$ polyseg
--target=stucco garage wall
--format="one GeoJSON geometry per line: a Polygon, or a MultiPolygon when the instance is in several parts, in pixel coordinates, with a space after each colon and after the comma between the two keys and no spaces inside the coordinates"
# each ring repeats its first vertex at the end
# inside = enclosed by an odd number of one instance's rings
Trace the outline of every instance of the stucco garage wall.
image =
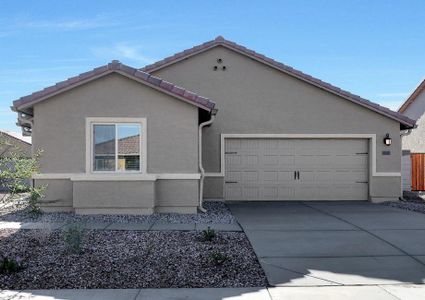
{"type": "MultiPolygon", "coordinates": [[[[217,117],[212,126],[204,130],[203,145],[204,164],[206,172],[215,173],[220,172],[220,133],[226,133],[253,134],[251,133],[278,134],[376,134],[377,140],[376,158],[377,172],[400,172],[401,162],[400,163],[401,149],[399,123],[363,107],[276,70],[233,51],[220,46],[154,72],[155,75],[185,87],[215,100],[219,109],[217,117]],[[220,57],[226,67],[226,71],[212,69],[220,57]],[[387,132],[394,142],[390,147],[384,145],[382,141],[387,132]],[[381,151],[391,151],[391,155],[383,155],[381,151]]],[[[386,197],[399,198],[401,189],[391,189],[391,193],[385,191],[391,183],[400,182],[400,177],[371,179],[370,197],[386,197]]],[[[205,197],[223,196],[222,189],[223,181],[214,178],[206,180],[205,197]]]]}

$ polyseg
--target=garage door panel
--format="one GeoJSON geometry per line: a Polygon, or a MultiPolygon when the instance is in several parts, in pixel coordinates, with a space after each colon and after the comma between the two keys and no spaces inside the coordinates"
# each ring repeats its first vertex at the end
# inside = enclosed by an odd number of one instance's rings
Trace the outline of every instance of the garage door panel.
{"type": "Polygon", "coordinates": [[[242,173],[242,182],[245,183],[258,183],[259,179],[259,171],[255,170],[256,171],[246,171],[242,173]]]}
{"type": "Polygon", "coordinates": [[[292,200],[294,197],[294,187],[288,186],[279,186],[278,191],[278,198],[276,199],[271,199],[274,200],[285,200],[283,199],[292,200]]]}
{"type": "Polygon", "coordinates": [[[244,155],[242,158],[242,164],[245,166],[254,166],[258,165],[259,161],[259,158],[257,154],[250,154],[248,155],[244,155]]]}
{"type": "Polygon", "coordinates": [[[274,186],[270,187],[264,187],[263,190],[264,199],[267,200],[273,200],[278,198],[279,196],[279,187],[277,186],[274,186]]]}
{"type": "Polygon", "coordinates": [[[226,186],[225,193],[226,200],[240,200],[243,198],[242,187],[242,186],[231,185],[227,184],[226,186]]]}
{"type": "Polygon", "coordinates": [[[280,157],[279,155],[270,155],[268,154],[263,156],[263,165],[269,165],[274,166],[279,165],[279,161],[280,157]]]}
{"type": "Polygon", "coordinates": [[[286,171],[279,171],[278,174],[278,182],[282,184],[288,184],[293,182],[294,180],[294,172],[293,170],[290,170],[286,171]]]}
{"type": "Polygon", "coordinates": [[[296,165],[298,169],[310,169],[321,168],[326,167],[333,163],[333,158],[335,157],[329,156],[308,156],[305,155],[301,156],[296,156],[295,159],[295,165],[296,165]]]}
{"type": "Polygon", "coordinates": [[[263,179],[265,183],[276,183],[276,185],[279,181],[279,171],[264,171],[263,174],[263,179]]]}
{"type": "Polygon", "coordinates": [[[228,139],[225,145],[226,152],[225,161],[225,197],[229,200],[366,200],[368,196],[368,141],[359,139],[228,139]],[[298,171],[299,178],[294,178],[294,171],[298,171]]]}
{"type": "Polygon", "coordinates": [[[261,198],[260,195],[260,186],[244,186],[243,191],[244,198],[248,200],[256,200],[261,198]]]}
{"type": "Polygon", "coordinates": [[[242,156],[240,155],[226,155],[225,160],[226,165],[229,169],[230,170],[236,166],[241,166],[242,164],[242,156]]]}
{"type": "Polygon", "coordinates": [[[240,182],[242,179],[241,171],[228,171],[230,172],[226,172],[225,179],[227,181],[235,181],[240,182]]]}

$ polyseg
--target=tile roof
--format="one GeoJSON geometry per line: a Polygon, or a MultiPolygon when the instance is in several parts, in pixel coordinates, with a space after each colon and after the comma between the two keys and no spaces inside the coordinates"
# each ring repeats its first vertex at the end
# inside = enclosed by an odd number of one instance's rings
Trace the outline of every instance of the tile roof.
{"type": "Polygon", "coordinates": [[[422,91],[425,90],[425,79],[422,80],[422,81],[408,98],[400,107],[398,110],[399,113],[401,113],[405,112],[408,107],[409,107],[411,103],[413,103],[422,91]]]}
{"type": "Polygon", "coordinates": [[[13,101],[13,109],[20,111],[21,109],[29,107],[34,104],[55,95],[73,88],[89,81],[106,75],[115,72],[119,73],[138,81],[146,84],[186,102],[193,104],[208,111],[212,111],[215,107],[215,103],[209,99],[196,94],[183,88],[161,79],[143,71],[125,65],[116,60],[115,60],[108,64],[94,69],[63,81],[39,91],[35,92],[30,95],[22,97],[20,99],[13,101]]]}
{"type": "Polygon", "coordinates": [[[290,75],[314,85],[320,88],[372,110],[378,113],[393,119],[401,123],[404,128],[410,128],[415,125],[415,121],[399,113],[356,95],[325,82],[272,59],[231,41],[225,39],[221,36],[218,36],[217,38],[173,55],[150,65],[144,66],[141,70],[150,73],[172,64],[189,57],[218,46],[222,46],[243,54],[283,72],[290,75]]]}
{"type": "MultiPolygon", "coordinates": [[[[139,154],[140,142],[140,135],[134,135],[126,137],[118,139],[118,154],[121,155],[139,154]]],[[[96,144],[94,148],[95,148],[95,154],[100,155],[115,155],[115,139],[111,139],[113,140],[108,140],[101,143],[96,144]]]]}
{"type": "Polygon", "coordinates": [[[2,135],[6,135],[13,138],[17,140],[19,140],[27,144],[31,145],[31,137],[24,136],[20,133],[9,131],[0,130],[0,136],[2,135]]]}

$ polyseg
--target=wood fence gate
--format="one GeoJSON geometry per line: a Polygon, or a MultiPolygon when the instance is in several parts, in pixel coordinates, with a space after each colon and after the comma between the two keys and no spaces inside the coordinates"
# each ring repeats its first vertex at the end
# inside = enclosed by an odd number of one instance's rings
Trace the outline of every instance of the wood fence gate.
{"type": "Polygon", "coordinates": [[[412,153],[411,155],[411,159],[412,189],[414,191],[424,191],[425,189],[425,153],[412,153]]]}

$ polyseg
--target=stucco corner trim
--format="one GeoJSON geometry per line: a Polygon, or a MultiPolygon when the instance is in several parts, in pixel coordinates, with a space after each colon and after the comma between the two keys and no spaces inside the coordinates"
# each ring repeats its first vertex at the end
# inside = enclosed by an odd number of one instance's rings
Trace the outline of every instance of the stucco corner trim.
{"type": "Polygon", "coordinates": [[[225,177],[225,139],[228,138],[236,139],[239,138],[241,139],[246,138],[276,138],[299,139],[299,138],[306,139],[322,139],[337,138],[348,139],[346,138],[355,139],[369,139],[370,155],[370,175],[373,177],[401,177],[401,172],[377,172],[376,160],[377,154],[376,146],[377,142],[376,134],[221,134],[221,151],[220,172],[213,172],[205,173],[206,177],[225,177]]]}

